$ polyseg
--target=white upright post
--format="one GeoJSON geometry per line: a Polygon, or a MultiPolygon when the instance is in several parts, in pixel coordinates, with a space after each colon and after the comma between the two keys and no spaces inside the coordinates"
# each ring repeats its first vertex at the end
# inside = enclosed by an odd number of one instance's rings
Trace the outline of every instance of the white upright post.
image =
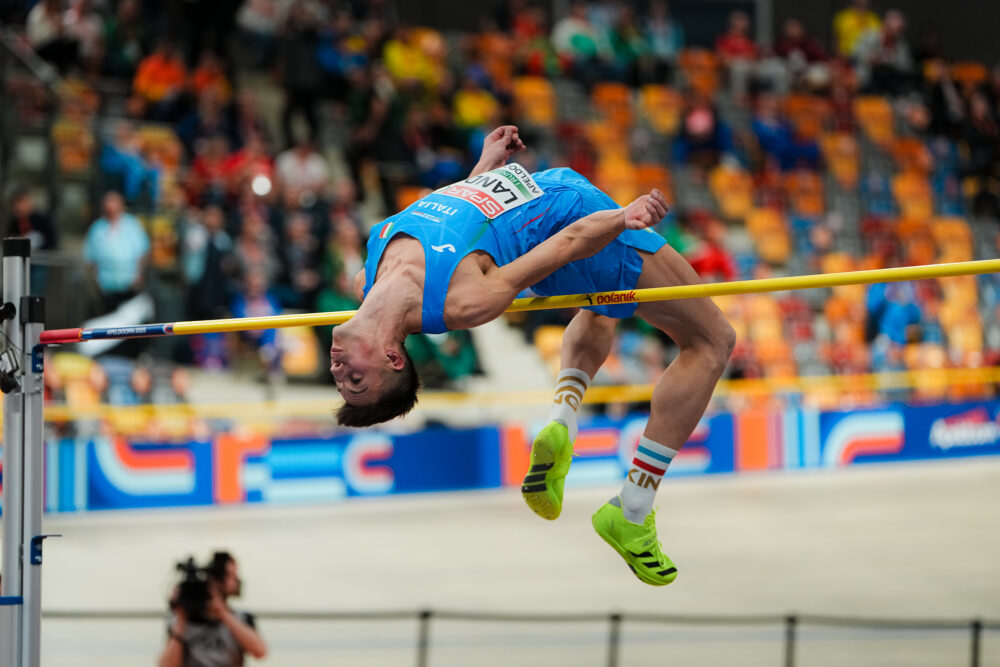
{"type": "MultiPolygon", "coordinates": [[[[3,404],[3,505],[2,509],[3,533],[2,577],[0,583],[0,598],[4,602],[3,625],[0,629],[0,665],[7,667],[20,667],[22,625],[24,621],[22,548],[24,543],[23,514],[23,458],[24,452],[23,429],[24,395],[19,387],[6,386],[3,404]]],[[[30,253],[30,242],[26,239],[4,239],[2,247],[3,303],[17,306],[27,291],[27,258],[30,253]]],[[[3,320],[4,344],[16,355],[17,362],[22,363],[24,345],[19,317],[3,320]]],[[[23,367],[13,372],[5,380],[21,382],[23,378],[23,367]]]]}
{"type": "Polygon", "coordinates": [[[21,656],[21,667],[38,667],[40,662],[41,572],[42,555],[43,469],[43,349],[39,341],[44,324],[44,303],[41,297],[25,296],[20,300],[19,319],[23,327],[24,354],[22,388],[24,397],[23,412],[23,501],[22,590],[23,602],[21,656]]]}

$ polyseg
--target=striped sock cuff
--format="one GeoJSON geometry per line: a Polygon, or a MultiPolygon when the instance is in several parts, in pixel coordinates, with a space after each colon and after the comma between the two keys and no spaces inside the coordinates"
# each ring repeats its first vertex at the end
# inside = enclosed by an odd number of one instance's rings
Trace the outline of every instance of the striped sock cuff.
{"type": "Polygon", "coordinates": [[[655,442],[643,436],[640,439],[633,462],[637,467],[657,475],[663,475],[678,451],[655,442]]]}
{"type": "Polygon", "coordinates": [[[579,369],[571,368],[561,369],[556,381],[557,386],[561,385],[564,381],[572,378],[583,385],[584,389],[588,388],[592,378],[585,372],[579,369]]]}

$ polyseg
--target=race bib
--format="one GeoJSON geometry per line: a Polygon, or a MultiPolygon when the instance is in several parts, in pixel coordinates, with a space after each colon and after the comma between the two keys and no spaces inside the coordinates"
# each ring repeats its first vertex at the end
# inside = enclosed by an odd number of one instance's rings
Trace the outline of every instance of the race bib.
{"type": "Polygon", "coordinates": [[[518,164],[512,163],[507,165],[441,188],[434,193],[458,198],[472,204],[490,220],[502,214],[537,198],[544,194],[543,190],[534,182],[527,170],[518,164]]]}

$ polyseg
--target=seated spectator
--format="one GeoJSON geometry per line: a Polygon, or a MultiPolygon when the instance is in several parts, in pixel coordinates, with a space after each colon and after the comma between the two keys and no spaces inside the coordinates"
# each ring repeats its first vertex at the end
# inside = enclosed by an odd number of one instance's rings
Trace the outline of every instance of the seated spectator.
{"type": "Polygon", "coordinates": [[[99,76],[103,57],[104,43],[104,24],[100,15],[94,7],[92,0],[75,0],[66,11],[64,17],[65,34],[78,44],[78,50],[79,60],[83,70],[90,77],[99,76]]]}
{"type": "Polygon", "coordinates": [[[102,296],[102,312],[110,312],[139,293],[143,288],[150,244],[149,237],[140,221],[132,215],[126,212],[123,198],[118,192],[112,191],[106,194],[103,201],[104,215],[91,225],[85,237],[83,252],[84,262],[94,274],[102,296]]]}
{"type": "Polygon", "coordinates": [[[756,44],[750,36],[750,16],[742,11],[734,11],[729,15],[727,31],[716,39],[715,50],[725,65],[729,65],[733,60],[743,60],[752,61],[758,58],[758,49],[756,44]]]}
{"type": "Polygon", "coordinates": [[[599,33],[589,20],[587,3],[577,0],[572,3],[569,15],[559,20],[554,26],[551,40],[557,54],[565,64],[565,68],[589,88],[594,83],[604,78],[607,63],[611,55],[610,46],[607,42],[605,35],[599,33]]]}
{"type": "Polygon", "coordinates": [[[703,95],[696,94],[687,99],[686,109],[683,114],[680,131],[673,144],[674,161],[679,164],[686,163],[702,168],[707,168],[718,163],[722,156],[733,151],[733,146],[731,133],[727,125],[723,123],[710,99],[703,95]]]}
{"type": "Polygon", "coordinates": [[[995,172],[1000,149],[1000,129],[995,111],[986,95],[981,92],[974,92],[968,102],[968,112],[961,133],[961,140],[966,148],[965,174],[970,176],[987,177],[995,172]]]}
{"type": "Polygon", "coordinates": [[[616,17],[607,34],[612,56],[611,76],[618,80],[624,81],[634,86],[639,84],[639,62],[647,53],[648,47],[637,21],[634,9],[627,5],[622,5],[617,13],[616,17]]]}
{"type": "Polygon", "coordinates": [[[320,284],[319,266],[322,250],[320,242],[312,230],[312,221],[309,215],[303,212],[296,212],[289,216],[285,224],[284,242],[280,245],[281,269],[275,292],[282,304],[289,308],[312,309],[320,284]]]}
{"type": "Polygon", "coordinates": [[[869,32],[881,30],[881,23],[877,15],[869,9],[869,0],[850,0],[850,5],[835,14],[833,22],[834,41],[838,55],[844,58],[853,59],[862,36],[869,32]]]}
{"type": "Polygon", "coordinates": [[[104,27],[103,46],[104,72],[111,76],[131,79],[134,75],[146,46],[147,30],[140,13],[139,0],[120,0],[114,14],[106,20],[104,27]]]}
{"type": "Polygon", "coordinates": [[[196,319],[211,319],[223,316],[230,297],[232,280],[236,270],[236,262],[233,254],[234,246],[232,240],[225,230],[225,213],[218,205],[208,205],[197,222],[185,228],[181,241],[182,264],[186,283],[189,287],[189,305],[191,316],[196,319]]]}
{"type": "Polygon", "coordinates": [[[696,222],[695,226],[700,233],[700,239],[698,243],[687,250],[684,256],[701,278],[706,282],[733,281],[736,277],[736,268],[734,260],[725,245],[726,226],[721,222],[706,216],[696,222]]]}
{"type": "Polygon", "coordinates": [[[908,43],[905,37],[905,16],[899,10],[891,10],[886,12],[880,30],[871,30],[862,34],[857,43],[855,51],[858,75],[863,89],[871,93],[898,96],[910,91],[914,84],[914,64],[908,43]]]}
{"type": "Polygon", "coordinates": [[[188,190],[190,200],[197,204],[224,204],[227,197],[228,186],[226,166],[229,155],[229,145],[225,135],[216,134],[203,139],[199,142],[197,151],[189,171],[188,190]]]}
{"type": "Polygon", "coordinates": [[[242,211],[242,228],[236,240],[235,247],[235,255],[237,271],[242,278],[251,272],[260,273],[267,284],[272,284],[279,274],[281,268],[278,256],[277,245],[272,229],[257,210],[248,208],[242,211]]]}
{"type": "Polygon", "coordinates": [[[273,60],[278,31],[280,26],[281,10],[282,3],[277,0],[248,0],[241,5],[236,15],[236,22],[242,37],[241,41],[249,46],[242,51],[250,60],[249,64],[255,68],[261,68],[269,66],[273,60]]]}
{"type": "Polygon", "coordinates": [[[319,142],[317,111],[320,90],[323,83],[323,73],[315,54],[319,41],[316,20],[308,4],[302,0],[295,0],[291,5],[285,25],[278,43],[278,55],[277,60],[278,76],[285,95],[285,100],[281,118],[284,143],[286,147],[291,147],[295,139],[292,124],[295,115],[301,114],[307,124],[310,138],[313,143],[319,142]]]}
{"type": "Polygon", "coordinates": [[[651,70],[643,73],[643,81],[657,83],[671,82],[677,58],[684,45],[684,34],[682,26],[671,18],[666,0],[654,0],[650,3],[648,15],[644,21],[645,39],[649,47],[647,56],[651,70]]]}
{"type": "Polygon", "coordinates": [[[267,180],[266,188],[269,193],[274,177],[274,170],[271,157],[263,138],[256,134],[250,134],[243,148],[231,154],[226,160],[223,167],[230,195],[234,195],[242,188],[253,183],[254,179],[261,177],[267,180]]]}
{"type": "Polygon", "coordinates": [[[308,140],[300,140],[293,147],[279,154],[275,161],[275,173],[285,192],[299,202],[304,195],[312,200],[324,197],[329,180],[329,169],[325,159],[308,140]]]}
{"type": "Polygon", "coordinates": [[[819,163],[819,147],[813,142],[802,142],[796,139],[793,129],[781,113],[779,97],[769,93],[762,93],[757,100],[757,107],[752,127],[762,150],[776,161],[780,169],[784,171],[803,166],[815,169],[819,163]]]}
{"type": "Polygon", "coordinates": [[[804,25],[798,18],[789,18],[783,23],[782,33],[775,42],[774,49],[774,54],[785,62],[793,83],[801,81],[829,80],[830,74],[825,64],[827,56],[819,40],[807,33],[804,25]]]}
{"type": "Polygon", "coordinates": [[[127,202],[134,204],[144,195],[148,198],[148,204],[154,204],[160,200],[160,170],[155,166],[150,164],[141,153],[134,126],[130,121],[118,121],[112,140],[103,142],[99,162],[104,175],[114,178],[113,185],[120,188],[127,202]]]}
{"type": "Polygon", "coordinates": [[[26,25],[26,36],[29,43],[39,56],[55,65],[63,73],[77,61],[79,46],[76,36],[65,28],[61,0],[39,0],[28,14],[26,25]]]}
{"type": "Polygon", "coordinates": [[[224,72],[223,63],[216,54],[211,51],[204,51],[200,56],[197,66],[190,75],[189,86],[195,97],[200,98],[205,92],[210,90],[221,105],[225,105],[229,103],[232,97],[232,87],[224,72]]]}
{"type": "MultiPolygon", "coordinates": [[[[233,300],[230,308],[233,316],[238,318],[249,317],[265,317],[281,314],[281,307],[278,300],[269,289],[266,275],[261,271],[250,269],[244,275],[242,287],[233,300]]],[[[240,332],[240,340],[249,346],[269,382],[279,379],[282,373],[282,356],[276,329],[251,331],[240,332]]]]}
{"type": "MultiPolygon", "coordinates": [[[[13,194],[10,204],[10,215],[6,231],[8,237],[25,237],[29,239],[33,255],[38,251],[55,250],[58,244],[57,230],[47,215],[38,211],[28,189],[17,189],[13,194]]],[[[44,296],[47,283],[49,266],[38,262],[31,262],[30,278],[31,294],[44,296]]]]}
{"type": "Polygon", "coordinates": [[[161,40],[154,52],[139,62],[133,85],[133,97],[130,101],[130,108],[134,114],[153,120],[166,121],[176,120],[180,112],[186,79],[186,68],[175,45],[167,40],[161,40]]]}
{"type": "Polygon", "coordinates": [[[899,345],[904,345],[912,340],[916,326],[921,322],[921,312],[912,283],[873,284],[868,288],[867,303],[868,327],[870,332],[888,337],[890,341],[899,345]]]}
{"type": "Polygon", "coordinates": [[[453,116],[456,127],[465,130],[483,127],[493,122],[499,112],[499,103],[492,93],[483,86],[481,81],[474,76],[468,74],[463,78],[462,87],[454,94],[453,105],[453,116]]]}

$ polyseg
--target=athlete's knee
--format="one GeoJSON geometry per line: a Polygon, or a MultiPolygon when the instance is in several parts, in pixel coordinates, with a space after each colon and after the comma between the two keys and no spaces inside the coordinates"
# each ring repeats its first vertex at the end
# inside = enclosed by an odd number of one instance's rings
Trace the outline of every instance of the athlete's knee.
{"type": "Polygon", "coordinates": [[[720,316],[713,325],[694,338],[690,347],[698,354],[711,372],[721,376],[732,354],[736,340],[735,331],[726,318],[720,316]]]}

